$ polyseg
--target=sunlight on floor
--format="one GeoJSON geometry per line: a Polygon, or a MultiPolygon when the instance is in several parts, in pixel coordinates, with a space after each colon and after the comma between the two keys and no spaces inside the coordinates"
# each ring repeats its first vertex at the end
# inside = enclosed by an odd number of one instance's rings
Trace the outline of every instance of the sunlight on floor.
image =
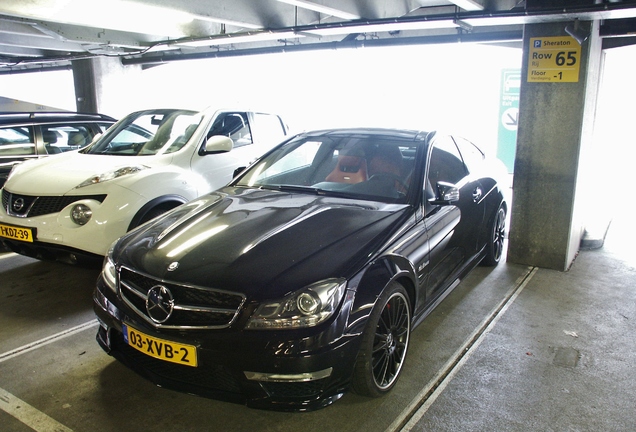
{"type": "Polygon", "coordinates": [[[625,208],[614,217],[611,222],[608,229],[603,248],[615,256],[622,261],[633,267],[636,267],[636,253],[634,249],[636,242],[636,229],[634,229],[634,219],[636,216],[636,211],[632,208],[629,209],[625,208]]]}

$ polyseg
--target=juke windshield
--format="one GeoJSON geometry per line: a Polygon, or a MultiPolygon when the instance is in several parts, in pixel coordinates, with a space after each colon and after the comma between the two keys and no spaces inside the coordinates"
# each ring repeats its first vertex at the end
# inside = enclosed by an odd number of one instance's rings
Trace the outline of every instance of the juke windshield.
{"type": "Polygon", "coordinates": [[[82,151],[82,153],[90,154],[136,156],[147,156],[173,153],[182,148],[188,141],[204,117],[195,111],[179,110],[155,110],[135,113],[129,116],[110,130],[95,143],[82,151]]]}

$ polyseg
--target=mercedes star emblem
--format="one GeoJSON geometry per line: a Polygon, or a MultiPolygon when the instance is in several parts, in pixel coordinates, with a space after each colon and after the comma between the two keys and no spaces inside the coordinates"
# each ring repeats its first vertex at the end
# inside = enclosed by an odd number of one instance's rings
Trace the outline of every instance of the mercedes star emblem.
{"type": "Polygon", "coordinates": [[[170,317],[173,311],[174,301],[172,294],[169,289],[161,285],[156,285],[149,290],[146,301],[146,309],[149,317],[155,322],[160,324],[166,322],[170,317]]]}

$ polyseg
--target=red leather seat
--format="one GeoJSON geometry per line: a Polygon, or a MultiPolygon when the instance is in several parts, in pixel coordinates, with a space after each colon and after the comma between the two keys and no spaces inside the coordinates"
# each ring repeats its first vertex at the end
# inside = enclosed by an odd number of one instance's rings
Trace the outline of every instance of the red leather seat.
{"type": "Polygon", "coordinates": [[[324,180],[330,182],[348,183],[352,184],[368,180],[367,171],[367,166],[366,159],[358,156],[340,155],[338,158],[337,164],[333,171],[324,180]]]}

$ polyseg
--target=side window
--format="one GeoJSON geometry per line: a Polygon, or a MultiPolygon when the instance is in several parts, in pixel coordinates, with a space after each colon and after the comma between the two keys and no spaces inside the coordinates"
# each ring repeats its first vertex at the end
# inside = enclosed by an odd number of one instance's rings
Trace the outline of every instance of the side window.
{"type": "Polygon", "coordinates": [[[271,143],[284,141],[285,133],[285,128],[279,116],[270,114],[258,113],[254,113],[254,122],[258,132],[257,137],[259,143],[262,139],[266,142],[271,143]]]}
{"type": "Polygon", "coordinates": [[[442,181],[457,184],[460,180],[466,176],[467,172],[456,145],[450,136],[445,136],[436,139],[432,151],[429,165],[428,178],[430,185],[434,188],[437,182],[442,181]]]}
{"type": "Polygon", "coordinates": [[[45,148],[48,154],[55,154],[78,149],[83,148],[91,142],[92,133],[88,126],[84,125],[44,125],[40,127],[45,148]]]}
{"type": "Polygon", "coordinates": [[[6,127],[0,128],[0,156],[26,156],[35,154],[35,142],[32,128],[28,126],[15,126],[13,127],[6,127]]]}
{"type": "Polygon", "coordinates": [[[216,135],[222,135],[230,137],[234,143],[234,147],[238,147],[252,143],[251,131],[246,113],[240,112],[229,112],[220,114],[215,120],[210,130],[207,135],[209,137],[216,135]]]}
{"type": "Polygon", "coordinates": [[[472,172],[478,169],[479,166],[483,164],[485,156],[474,144],[463,138],[459,137],[453,137],[460,151],[464,161],[469,171],[472,172]]]}

